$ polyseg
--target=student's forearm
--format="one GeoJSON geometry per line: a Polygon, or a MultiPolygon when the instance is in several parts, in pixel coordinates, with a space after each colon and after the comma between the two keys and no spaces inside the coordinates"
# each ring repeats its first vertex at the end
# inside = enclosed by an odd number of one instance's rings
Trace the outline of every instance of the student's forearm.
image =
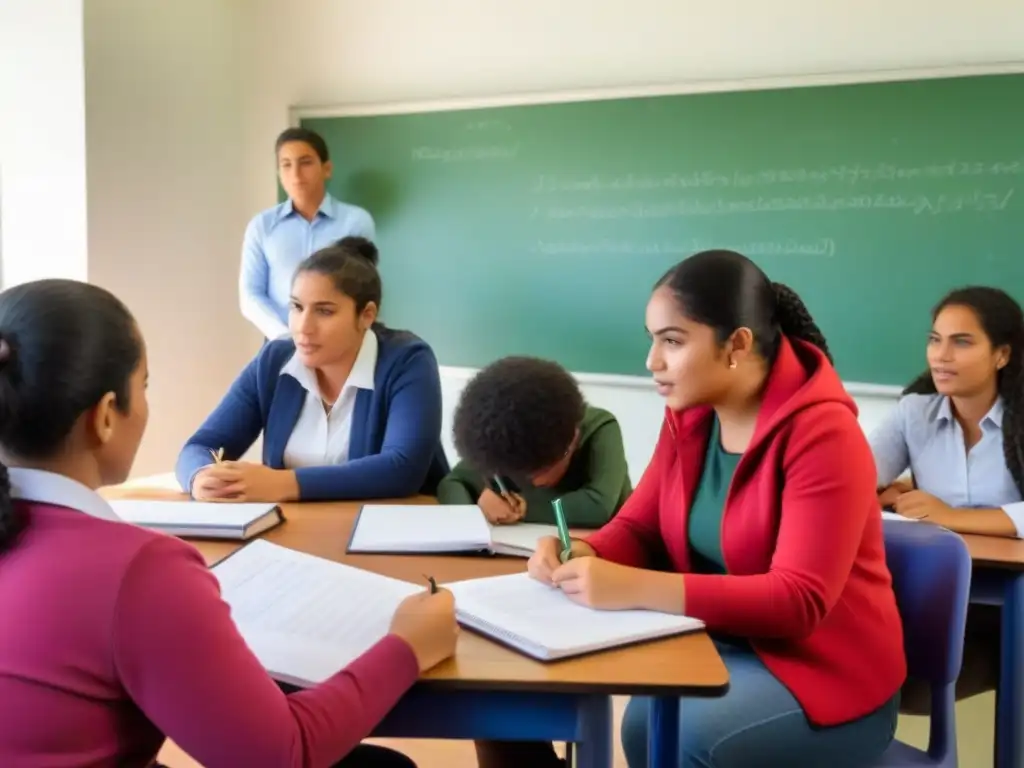
{"type": "Polygon", "coordinates": [[[680,574],[642,569],[635,569],[636,608],[680,615],[685,614],[685,584],[684,577],[680,574]]]}
{"type": "Polygon", "coordinates": [[[958,533],[982,535],[1010,538],[1018,538],[1018,532],[1014,522],[1002,508],[977,509],[971,508],[963,509],[955,508],[939,515],[925,519],[958,533]]]}

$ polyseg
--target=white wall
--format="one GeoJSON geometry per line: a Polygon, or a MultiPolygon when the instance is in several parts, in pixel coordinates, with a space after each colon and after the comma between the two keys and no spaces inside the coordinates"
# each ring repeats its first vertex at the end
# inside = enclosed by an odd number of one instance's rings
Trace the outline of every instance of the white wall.
{"type": "Polygon", "coordinates": [[[176,0],[172,3],[131,0],[89,0],[85,7],[86,99],[88,127],[89,280],[115,291],[135,313],[148,343],[150,423],[135,469],[140,475],[170,470],[182,444],[213,407],[260,345],[257,333],[240,317],[236,296],[242,232],[251,211],[245,202],[245,159],[239,145],[244,121],[242,86],[258,90],[256,80],[242,77],[237,41],[245,36],[244,5],[233,0],[176,0]]]}
{"type": "MultiPolygon", "coordinates": [[[[584,90],[686,85],[697,82],[874,72],[879,70],[958,67],[1024,60],[1024,5],[1017,0],[992,0],[976,4],[947,0],[869,0],[842,3],[799,0],[758,3],[743,0],[709,3],[704,0],[520,0],[514,3],[482,0],[436,0],[426,4],[401,0],[251,0],[252,28],[246,40],[246,71],[252,75],[246,106],[245,142],[248,204],[254,209],[274,202],[274,172],[265,160],[270,144],[295,105],[322,107],[460,100],[491,100],[521,94],[551,95],[584,90]]],[[[655,444],[663,404],[644,379],[612,387],[581,376],[587,398],[615,412],[622,423],[632,475],[637,480],[655,444]]],[[[451,412],[470,370],[447,369],[443,371],[445,402],[444,438],[451,458],[455,458],[450,437],[451,412]]],[[[892,396],[851,388],[861,409],[860,422],[868,432],[892,404],[892,396]]]]}
{"type": "Polygon", "coordinates": [[[86,152],[82,26],[82,0],[0,0],[0,254],[3,285],[8,286],[43,277],[86,278],[87,251],[86,152]]]}

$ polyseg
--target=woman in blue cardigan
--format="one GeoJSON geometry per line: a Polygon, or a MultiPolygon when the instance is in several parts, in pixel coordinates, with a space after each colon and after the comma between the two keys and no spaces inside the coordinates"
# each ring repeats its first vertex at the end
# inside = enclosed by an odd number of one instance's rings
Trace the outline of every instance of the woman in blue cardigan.
{"type": "Polygon", "coordinates": [[[292,338],[269,341],[239,376],[217,408],[181,450],[176,469],[178,481],[195,499],[269,502],[389,498],[433,492],[449,468],[440,440],[442,405],[438,363],[429,345],[411,333],[386,328],[376,321],[382,293],[375,246],[365,239],[350,237],[313,254],[300,265],[293,279],[289,324],[292,338]],[[238,461],[263,431],[263,464],[238,461]]]}

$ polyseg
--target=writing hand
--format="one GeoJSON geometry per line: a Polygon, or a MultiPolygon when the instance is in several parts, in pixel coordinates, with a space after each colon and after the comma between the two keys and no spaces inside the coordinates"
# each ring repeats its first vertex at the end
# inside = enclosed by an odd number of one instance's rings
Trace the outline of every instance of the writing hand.
{"type": "Polygon", "coordinates": [[[557,568],[552,574],[552,583],[575,602],[595,609],[620,610],[639,607],[639,570],[591,556],[574,557],[557,568]]]}
{"type": "Polygon", "coordinates": [[[478,504],[489,522],[494,525],[512,524],[518,521],[517,511],[509,501],[488,488],[483,491],[478,500],[478,504]]]}
{"type": "MultiPolygon", "coordinates": [[[[553,585],[552,575],[562,564],[559,556],[561,548],[561,542],[557,537],[547,536],[539,540],[535,551],[528,561],[528,573],[534,579],[549,585],[553,585]]],[[[572,540],[571,547],[572,558],[595,557],[595,550],[583,541],[572,540]]]]}

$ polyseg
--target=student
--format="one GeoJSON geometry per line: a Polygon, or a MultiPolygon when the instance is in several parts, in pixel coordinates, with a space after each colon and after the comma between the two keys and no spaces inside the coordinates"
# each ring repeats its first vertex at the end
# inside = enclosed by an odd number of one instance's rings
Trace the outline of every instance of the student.
{"type": "Polygon", "coordinates": [[[288,200],[260,213],[249,222],[244,237],[239,284],[240,305],[243,316],[255,325],[268,340],[288,334],[289,293],[292,276],[298,264],[315,251],[349,235],[375,239],[375,225],[369,213],[361,208],[341,202],[326,191],[326,182],[331,177],[332,167],[326,142],[314,131],[298,127],[286,129],[278,136],[275,146],[279,178],[288,200]]]}
{"type": "Polygon", "coordinates": [[[506,357],[484,368],[465,386],[454,416],[454,440],[462,460],[437,488],[441,504],[478,504],[492,524],[508,524],[521,521],[553,524],[552,501],[559,497],[569,526],[598,527],[611,518],[627,498],[631,488],[620,428],[612,413],[586,404],[575,379],[557,363],[529,357],[506,357]]]}
{"type": "Polygon", "coordinates": [[[5,618],[0,640],[0,765],[27,768],[58,765],[150,766],[167,737],[207,768],[315,766],[402,768],[413,764],[397,752],[359,745],[424,671],[454,653],[457,631],[451,593],[419,593],[399,605],[387,636],[343,670],[316,687],[286,696],[261,666],[237,630],[215,579],[193,545],[121,521],[95,489],[125,481],[147,424],[146,353],[139,329],[123,304],[99,287],[63,279],[23,284],[0,293],[0,531],[0,614],[5,618]]]}
{"type": "MultiPolygon", "coordinates": [[[[1024,365],[1024,314],[1018,303],[1000,289],[972,286],[953,290],[936,305],[926,350],[928,369],[909,385],[895,408],[870,437],[877,468],[881,504],[906,517],[921,518],[958,532],[1014,538],[1024,538],[1024,365]],[[914,482],[897,479],[910,468],[914,482]]],[[[959,700],[996,688],[999,670],[1000,610],[997,606],[969,605],[964,660],[956,691],[959,700]]],[[[925,714],[931,709],[927,687],[912,679],[904,686],[902,708],[905,712],[925,714]]]]}
{"type": "MultiPolygon", "coordinates": [[[[894,737],[900,687],[906,676],[901,623],[886,563],[871,451],[856,419],[856,407],[833,368],[825,341],[796,293],[771,281],[750,260],[730,251],[706,251],[680,262],[659,281],[647,305],[646,324],[652,339],[647,365],[668,407],[659,441],[645,475],[623,508],[603,529],[573,544],[573,559],[560,565],[556,538],[543,539],[528,565],[531,576],[562,589],[572,600],[604,610],[647,609],[686,614],[704,621],[728,669],[731,683],[725,696],[681,700],[679,765],[683,768],[865,767],[874,765],[894,737]]],[[[648,701],[637,697],[628,704],[622,728],[623,746],[630,768],[647,765],[648,701]]],[[[557,765],[550,749],[478,746],[485,765],[557,765]]]]}
{"type": "Polygon", "coordinates": [[[292,284],[289,320],[292,338],[268,342],[237,379],[219,405],[182,449],[177,464],[177,478],[184,489],[200,500],[272,501],[368,499],[433,494],[449,468],[440,440],[442,402],[438,365],[429,345],[409,332],[389,329],[376,322],[382,291],[375,248],[367,241],[348,241],[318,251],[300,264],[292,284]],[[263,432],[263,464],[239,461],[263,432]]]}

